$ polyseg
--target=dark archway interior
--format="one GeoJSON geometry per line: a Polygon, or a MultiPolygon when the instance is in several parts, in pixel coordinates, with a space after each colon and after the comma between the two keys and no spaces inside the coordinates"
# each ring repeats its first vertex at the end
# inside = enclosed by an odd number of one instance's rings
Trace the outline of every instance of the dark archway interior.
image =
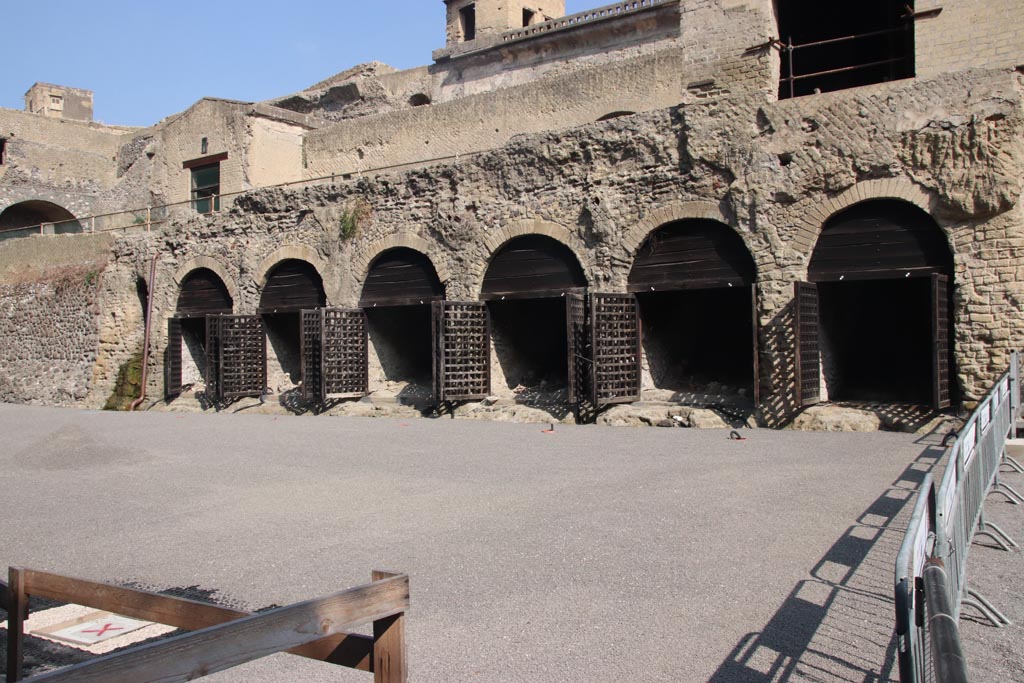
{"type": "Polygon", "coordinates": [[[225,284],[215,272],[207,268],[198,268],[188,273],[181,283],[177,303],[176,315],[182,319],[181,323],[183,350],[183,359],[189,358],[201,382],[208,381],[207,375],[206,336],[207,330],[206,315],[231,314],[233,309],[233,302],[225,284]]]}
{"type": "Polygon", "coordinates": [[[52,224],[54,233],[61,234],[82,232],[82,226],[69,211],[53,203],[37,200],[33,200],[12,205],[0,213],[0,235],[5,237],[20,236],[24,234],[38,234],[38,226],[45,223],[52,224]]]}
{"type": "MultiPolygon", "coordinates": [[[[859,0],[855,2],[822,2],[818,0],[776,0],[780,38],[785,44],[791,39],[796,46],[855,36],[859,37],[823,45],[800,48],[793,51],[792,75],[809,77],[795,81],[793,96],[807,95],[816,91],[825,92],[913,77],[915,72],[913,20],[903,19],[908,7],[913,8],[913,1],[899,2],[891,0],[859,0]],[[811,76],[824,72],[834,73],[811,76]]],[[[783,49],[780,98],[790,97],[790,66],[787,52],[783,49]]]]}
{"type": "Polygon", "coordinates": [[[369,338],[375,349],[386,379],[390,381],[402,381],[425,385],[432,383],[432,345],[431,308],[428,304],[371,308],[366,310],[369,338]]]}
{"type": "Polygon", "coordinates": [[[564,298],[545,298],[498,301],[492,301],[488,303],[492,327],[492,337],[495,350],[509,388],[523,387],[556,390],[568,387],[568,363],[566,305],[564,298]]]}
{"type": "MultiPolygon", "coordinates": [[[[313,265],[301,260],[289,259],[281,262],[270,271],[261,295],[259,312],[263,317],[269,346],[268,353],[272,353],[277,359],[280,372],[285,373],[292,384],[299,384],[302,374],[301,311],[326,306],[326,298],[321,277],[313,265]]],[[[268,367],[268,378],[273,376],[273,369],[268,367]]]]}
{"type": "Polygon", "coordinates": [[[300,312],[281,312],[263,315],[263,320],[269,347],[278,361],[281,371],[287,375],[292,384],[298,384],[301,379],[301,339],[300,312]]]}
{"type": "Polygon", "coordinates": [[[902,280],[857,281],[819,284],[823,362],[830,400],[901,402],[926,404],[932,401],[932,372],[930,298],[930,280],[926,278],[911,278],[902,280]]]}
{"type": "Polygon", "coordinates": [[[643,325],[643,344],[651,375],[656,388],[682,392],[707,392],[712,385],[718,385],[716,391],[736,394],[741,389],[749,396],[753,387],[753,358],[751,290],[747,287],[691,290],[638,294],[643,325]]]}

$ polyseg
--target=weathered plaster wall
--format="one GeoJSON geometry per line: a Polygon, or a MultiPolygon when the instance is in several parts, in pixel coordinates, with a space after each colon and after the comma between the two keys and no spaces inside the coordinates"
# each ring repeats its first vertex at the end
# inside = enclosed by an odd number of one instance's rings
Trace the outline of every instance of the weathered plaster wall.
{"type": "Polygon", "coordinates": [[[14,110],[0,109],[0,137],[6,138],[4,163],[0,167],[0,212],[12,204],[34,199],[49,201],[64,207],[77,216],[98,212],[99,196],[116,183],[116,168],[112,161],[121,142],[130,135],[131,130],[51,118],[14,110]]]}

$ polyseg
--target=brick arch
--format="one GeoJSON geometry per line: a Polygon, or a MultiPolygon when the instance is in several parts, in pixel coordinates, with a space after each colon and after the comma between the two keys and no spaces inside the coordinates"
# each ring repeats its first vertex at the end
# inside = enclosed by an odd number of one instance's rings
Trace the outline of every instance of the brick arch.
{"type": "Polygon", "coordinates": [[[906,201],[918,207],[930,215],[935,216],[936,199],[917,185],[903,178],[892,178],[861,181],[834,197],[825,201],[807,200],[794,205],[790,210],[791,220],[786,222],[796,227],[796,235],[793,245],[809,259],[817,242],[824,224],[837,213],[856,204],[875,199],[893,199],[906,201]]]}
{"type": "Polygon", "coordinates": [[[213,258],[208,256],[197,256],[180,265],[176,271],[174,277],[175,284],[179,286],[191,272],[201,268],[209,269],[217,275],[224,284],[233,301],[238,301],[238,290],[236,280],[228,274],[227,270],[220,262],[213,258]]]}
{"type": "Polygon", "coordinates": [[[408,248],[423,254],[430,260],[440,281],[445,284],[450,280],[451,274],[447,260],[434,244],[416,234],[408,233],[399,233],[385,237],[366,246],[353,260],[352,269],[357,285],[365,282],[371,265],[375,259],[388,250],[401,247],[408,248]]]}
{"type": "Polygon", "coordinates": [[[307,262],[314,267],[324,283],[326,291],[326,280],[324,276],[327,270],[327,265],[315,250],[305,245],[290,245],[279,248],[263,259],[256,271],[254,280],[259,290],[263,290],[266,285],[270,271],[277,265],[283,261],[293,259],[307,262]]]}
{"type": "MultiPolygon", "coordinates": [[[[657,207],[648,213],[623,236],[622,245],[630,262],[635,258],[641,245],[653,231],[669,223],[690,219],[705,219],[714,220],[736,229],[736,225],[725,213],[719,205],[708,201],[679,201],[657,207]]],[[[740,233],[741,238],[747,243],[744,235],[740,233]]],[[[748,250],[752,252],[747,244],[748,250]]]]}
{"type": "Polygon", "coordinates": [[[595,282],[594,273],[595,265],[582,241],[565,227],[555,223],[536,219],[522,219],[510,223],[488,235],[484,241],[486,257],[477,263],[467,275],[467,280],[472,286],[471,291],[478,295],[481,291],[488,266],[496,253],[506,244],[514,238],[529,235],[543,235],[551,238],[565,246],[573,253],[581,267],[588,282],[592,284],[595,282]]]}

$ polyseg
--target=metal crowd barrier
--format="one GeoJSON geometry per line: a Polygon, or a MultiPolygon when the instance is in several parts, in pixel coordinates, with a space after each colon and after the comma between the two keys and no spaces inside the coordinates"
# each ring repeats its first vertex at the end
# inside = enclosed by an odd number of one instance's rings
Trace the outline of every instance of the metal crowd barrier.
{"type": "Polygon", "coordinates": [[[936,523],[936,502],[933,475],[927,474],[919,492],[908,528],[896,560],[896,575],[895,596],[897,651],[901,683],[922,683],[933,678],[928,675],[931,649],[925,615],[926,605],[923,580],[924,568],[933,551],[936,523]]]}
{"type": "Polygon", "coordinates": [[[1001,493],[1013,504],[1024,503],[1024,497],[999,479],[1002,466],[1024,473],[1020,464],[1006,453],[1007,443],[1021,415],[1022,397],[1020,357],[1013,352],[1010,369],[1002,376],[956,435],[940,485],[937,490],[932,475],[927,476],[919,492],[913,513],[896,562],[895,587],[897,651],[901,683],[950,682],[965,679],[956,625],[964,606],[974,607],[997,628],[1010,623],[1000,611],[979,593],[970,587],[967,578],[967,557],[974,536],[985,535],[1006,551],[1018,545],[1001,528],[985,519],[984,502],[990,493],[1001,493]],[[934,576],[926,582],[926,567],[942,566],[942,577],[934,576]],[[926,595],[929,587],[932,591],[941,590],[945,595],[926,595]],[[937,631],[932,624],[941,624],[937,631]]]}

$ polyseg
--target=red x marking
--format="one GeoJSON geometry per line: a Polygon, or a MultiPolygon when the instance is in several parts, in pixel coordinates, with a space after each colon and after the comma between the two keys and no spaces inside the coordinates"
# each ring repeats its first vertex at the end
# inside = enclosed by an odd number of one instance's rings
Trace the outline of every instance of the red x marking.
{"type": "Polygon", "coordinates": [[[84,630],[83,633],[96,633],[98,637],[102,636],[108,631],[123,630],[124,627],[117,627],[112,624],[108,623],[105,624],[99,629],[84,630]]]}

